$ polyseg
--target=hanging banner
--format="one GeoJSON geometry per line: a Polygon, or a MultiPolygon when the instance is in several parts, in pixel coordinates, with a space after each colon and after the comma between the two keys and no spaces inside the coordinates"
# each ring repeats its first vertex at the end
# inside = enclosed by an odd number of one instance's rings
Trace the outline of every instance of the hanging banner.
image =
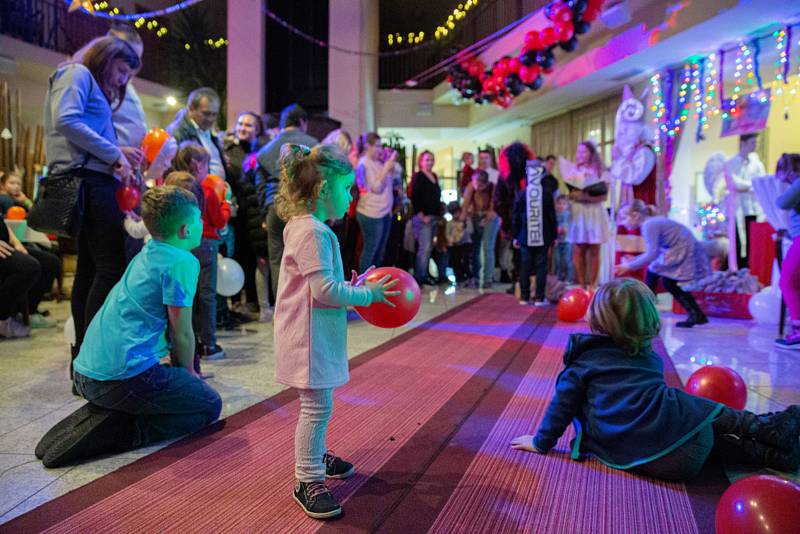
{"type": "Polygon", "coordinates": [[[721,137],[735,136],[760,132],[765,128],[769,116],[771,103],[770,96],[770,89],[766,89],[741,96],[736,101],[735,111],[728,110],[728,117],[723,119],[721,133],[721,137]]]}
{"type": "Polygon", "coordinates": [[[526,172],[527,177],[526,198],[527,244],[530,247],[538,247],[544,245],[543,215],[543,190],[541,181],[546,172],[542,163],[537,160],[527,161],[526,172]]]}

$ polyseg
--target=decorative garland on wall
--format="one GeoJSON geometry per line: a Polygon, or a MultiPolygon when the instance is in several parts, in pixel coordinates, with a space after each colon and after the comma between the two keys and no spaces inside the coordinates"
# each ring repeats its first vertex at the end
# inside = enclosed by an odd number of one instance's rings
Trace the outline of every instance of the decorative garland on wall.
{"type": "Polygon", "coordinates": [[[448,69],[448,81],[465,99],[469,99],[479,104],[494,103],[502,108],[508,108],[512,103],[514,97],[518,96],[527,89],[538,90],[544,83],[543,74],[552,73],[556,61],[553,51],[558,47],[567,52],[575,51],[579,45],[577,36],[588,31],[592,23],[599,16],[604,0],[553,0],[544,9],[545,16],[553,23],[540,31],[534,30],[530,31],[525,35],[523,47],[518,57],[505,56],[493,64],[491,69],[487,69],[483,62],[475,57],[465,57],[454,63],[448,69]]]}

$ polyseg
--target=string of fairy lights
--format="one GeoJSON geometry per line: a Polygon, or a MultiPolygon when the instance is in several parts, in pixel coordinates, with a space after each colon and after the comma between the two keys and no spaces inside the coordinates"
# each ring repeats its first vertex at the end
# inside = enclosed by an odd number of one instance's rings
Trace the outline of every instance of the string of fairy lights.
{"type": "MultiPolygon", "coordinates": [[[[478,0],[466,0],[466,2],[460,2],[447,17],[447,19],[437,26],[433,33],[434,38],[438,41],[448,36],[449,33],[455,30],[457,23],[467,17],[467,14],[478,5],[478,0]]],[[[420,44],[425,39],[426,35],[424,31],[410,32],[405,36],[398,32],[390,33],[386,35],[388,46],[413,45],[420,44]]]]}
{"type": "MultiPolygon", "coordinates": [[[[156,18],[167,16],[202,2],[204,0],[185,0],[171,5],[162,9],[140,13],[125,14],[118,7],[112,6],[106,1],[93,2],[86,0],[65,0],[69,5],[69,12],[82,11],[97,17],[126,22],[132,22],[136,29],[143,29],[154,33],[157,38],[164,38],[169,32],[169,28],[156,18]]],[[[218,49],[228,45],[228,41],[224,36],[215,38],[208,38],[202,41],[205,46],[218,49]]],[[[187,42],[182,45],[188,52],[193,47],[187,42]]]]}
{"type": "Polygon", "coordinates": [[[742,40],[733,49],[717,51],[706,56],[698,55],[688,61],[677,71],[666,71],[653,74],[649,79],[652,98],[651,108],[656,134],[653,139],[655,152],[663,152],[665,140],[679,136],[689,117],[693,115],[698,124],[695,139],[699,141],[705,138],[704,133],[710,126],[708,117],[719,116],[724,120],[734,117],[740,112],[739,100],[745,96],[765,102],[781,98],[784,109],[784,115],[788,120],[788,111],[794,98],[800,90],[800,58],[798,56],[794,81],[790,82],[789,75],[792,70],[792,46],[800,47],[800,40],[793,40],[793,31],[800,25],[795,24],[749,40],[742,40]],[[764,81],[760,64],[761,42],[773,38],[777,54],[771,80],[764,81]],[[728,96],[723,83],[725,63],[732,63],[733,86],[728,96]],[[677,93],[674,102],[670,89],[673,79],[677,85],[677,93]]]}

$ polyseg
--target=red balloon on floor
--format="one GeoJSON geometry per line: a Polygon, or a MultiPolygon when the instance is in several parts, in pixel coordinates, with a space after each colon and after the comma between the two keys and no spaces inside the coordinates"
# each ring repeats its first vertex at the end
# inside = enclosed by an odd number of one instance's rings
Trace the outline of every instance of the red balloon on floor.
{"type": "Polygon", "coordinates": [[[404,270],[392,267],[381,267],[371,271],[365,281],[376,282],[388,274],[392,280],[396,279],[400,282],[390,289],[400,291],[400,295],[388,298],[396,307],[392,307],[384,303],[377,303],[367,307],[355,307],[356,312],[366,321],[381,328],[397,328],[409,322],[415,316],[419,309],[421,300],[420,295],[420,289],[414,278],[404,270]]]}
{"type": "Polygon", "coordinates": [[[735,409],[740,410],[744,408],[747,398],[747,390],[745,382],[737,372],[727,367],[709,365],[701,368],[694,372],[686,382],[685,391],[692,394],[718,402],[735,409]]]}
{"type": "Polygon", "coordinates": [[[758,475],[739,479],[724,492],[716,509],[715,522],[716,534],[766,534],[798,532],[800,525],[800,485],[788,480],[768,475],[758,475]]]}
{"type": "Polygon", "coordinates": [[[138,206],[140,199],[140,193],[137,188],[130,186],[125,186],[117,189],[115,196],[119,207],[121,211],[132,211],[138,206]]]}
{"type": "Polygon", "coordinates": [[[559,301],[557,308],[557,314],[558,320],[568,322],[576,322],[584,317],[588,309],[590,301],[590,296],[588,292],[581,288],[575,288],[566,292],[559,301]]]}

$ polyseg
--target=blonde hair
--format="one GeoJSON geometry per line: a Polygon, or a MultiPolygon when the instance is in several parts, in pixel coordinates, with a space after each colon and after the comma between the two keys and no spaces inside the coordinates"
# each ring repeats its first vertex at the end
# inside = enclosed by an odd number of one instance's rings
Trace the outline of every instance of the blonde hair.
{"type": "Polygon", "coordinates": [[[645,217],[650,217],[656,215],[657,211],[655,206],[646,204],[645,202],[639,199],[634,199],[634,200],[620,208],[619,212],[620,216],[626,216],[630,213],[637,213],[642,215],[645,217]]]}
{"type": "Polygon", "coordinates": [[[590,159],[587,166],[593,167],[600,176],[606,169],[603,159],[595,143],[590,140],[585,140],[578,144],[585,147],[590,152],[590,159]]]}
{"type": "Polygon", "coordinates": [[[192,162],[205,163],[210,162],[210,154],[204,147],[197,143],[192,141],[185,141],[180,144],[177,152],[173,160],[172,166],[173,170],[190,172],[192,169],[192,162]]]}
{"type": "Polygon", "coordinates": [[[337,146],[320,144],[311,149],[305,146],[296,144],[286,144],[281,148],[280,163],[280,181],[276,199],[277,212],[280,218],[287,221],[294,216],[312,213],[316,210],[316,202],[319,197],[323,181],[331,182],[338,178],[350,175],[353,171],[353,167],[347,158],[337,146]]]}
{"type": "Polygon", "coordinates": [[[164,184],[170,186],[176,186],[184,189],[191,190],[196,178],[191,173],[184,171],[172,171],[166,176],[164,184]]]}
{"type": "Polygon", "coordinates": [[[609,336],[632,356],[651,350],[651,340],[658,335],[661,324],[657,309],[655,296],[646,285],[637,280],[629,278],[619,278],[602,285],[595,294],[590,304],[588,319],[592,332],[609,336]]]}
{"type": "Polygon", "coordinates": [[[142,198],[142,218],[145,226],[152,236],[163,239],[172,235],[184,224],[191,215],[193,208],[198,210],[198,205],[194,195],[183,188],[171,185],[166,185],[148,190],[142,198]]]}

